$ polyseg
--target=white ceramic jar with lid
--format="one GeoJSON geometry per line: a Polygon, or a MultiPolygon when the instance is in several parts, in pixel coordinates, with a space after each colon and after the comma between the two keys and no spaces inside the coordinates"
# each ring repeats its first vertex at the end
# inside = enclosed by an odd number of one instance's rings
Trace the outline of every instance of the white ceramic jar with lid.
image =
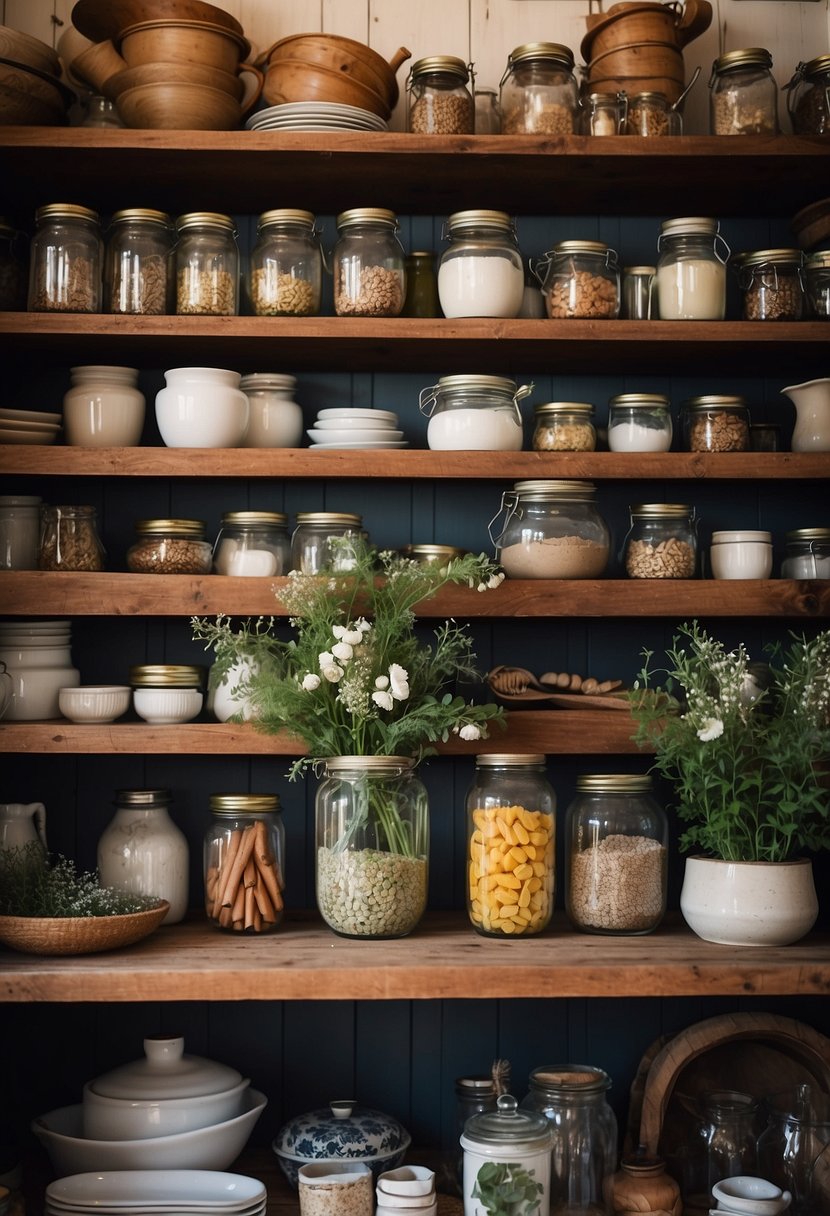
{"type": "Polygon", "coordinates": [[[549,479],[516,482],[512,491],[503,493],[499,514],[489,524],[490,537],[497,549],[497,558],[509,578],[532,579],[566,579],[599,578],[604,573],[610,550],[610,533],[596,505],[596,488],[592,482],[549,479]],[[503,514],[504,522],[498,535],[494,533],[503,514]]]}
{"type": "Polygon", "coordinates": [[[440,304],[445,317],[493,317],[516,318],[520,312],[524,297],[525,276],[522,258],[517,242],[515,224],[506,212],[487,210],[470,210],[453,213],[447,220],[445,235],[450,245],[441,255],[438,271],[438,291],[440,304]]]}
{"type": "Polygon", "coordinates": [[[221,525],[213,553],[214,571],[219,574],[241,577],[271,577],[286,574],[290,567],[290,540],[287,528],[288,518],[283,512],[247,511],[225,512],[221,518],[221,525]]]}
{"type": "Polygon", "coordinates": [[[519,1216],[548,1212],[550,1203],[551,1152],[553,1138],[548,1121],[542,1113],[519,1109],[516,1097],[503,1093],[497,1098],[495,1111],[487,1111],[467,1119],[460,1141],[464,1153],[463,1174],[464,1216],[490,1216],[495,1212],[509,1211],[519,1216]]]}
{"type": "Polygon", "coordinates": [[[173,924],[182,920],[188,908],[189,874],[189,851],[186,837],[173,821],[168,810],[173,798],[168,789],[117,790],[115,798],[116,814],[99,839],[97,849],[98,874],[102,885],[128,892],[168,900],[170,907],[162,923],[173,924]]]}
{"type": "Polygon", "coordinates": [[[135,446],[140,443],[144,424],[146,403],[144,395],[138,387],[138,369],[118,366],[98,365],[76,366],[70,369],[71,386],[63,396],[63,414],[66,443],[73,446],[96,447],[118,447],[135,446]]]}
{"type": "Polygon", "coordinates": [[[133,702],[136,713],[148,723],[158,725],[177,724],[189,721],[196,717],[201,710],[203,702],[204,669],[200,666],[179,664],[144,664],[132,666],[129,671],[129,681],[133,689],[133,702]]]}
{"type": "Polygon", "coordinates": [[[714,578],[724,580],[767,579],[771,576],[773,560],[771,532],[763,530],[721,530],[713,532],[709,556],[711,571],[714,578]]]}
{"type": "Polygon", "coordinates": [[[299,1168],[307,1164],[320,1161],[328,1162],[359,1161],[369,1166],[375,1180],[383,1173],[400,1165],[411,1142],[411,1136],[396,1118],[383,1112],[361,1106],[350,1098],[331,1100],[327,1108],[317,1109],[295,1116],[281,1127],[273,1143],[273,1149],[284,1175],[293,1187],[297,1189],[299,1168]]]}
{"type": "Polygon", "coordinates": [[[293,398],[297,381],[294,375],[274,373],[250,373],[241,377],[240,387],[249,400],[249,424],[242,446],[247,447],[280,448],[298,447],[302,441],[303,423],[302,409],[293,398]]]}
{"type": "Polygon", "coordinates": [[[430,450],[520,451],[523,444],[523,428],[519,402],[532,391],[533,385],[518,386],[515,381],[503,377],[486,375],[453,375],[440,378],[437,384],[421,390],[419,397],[419,408],[428,419],[427,442],[430,450]]]}
{"type": "Polygon", "coordinates": [[[42,500],[39,496],[23,495],[1,495],[0,500],[0,569],[13,570],[34,570],[38,568],[38,554],[42,500]]]}
{"type": "Polygon", "coordinates": [[[658,243],[657,284],[660,318],[666,320],[724,320],[726,308],[726,265],[730,250],[719,233],[719,220],[706,217],[683,217],[662,221],[658,243]]]}

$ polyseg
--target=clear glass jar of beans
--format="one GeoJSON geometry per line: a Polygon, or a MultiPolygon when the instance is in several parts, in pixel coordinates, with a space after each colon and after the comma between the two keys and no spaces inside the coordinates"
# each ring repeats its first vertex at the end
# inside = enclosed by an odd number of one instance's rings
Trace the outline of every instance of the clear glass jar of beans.
{"type": "Polygon", "coordinates": [[[803,254],[800,249],[767,249],[740,254],[734,261],[742,296],[742,315],[744,320],[785,321],[801,320],[804,311],[803,254]]]}
{"type": "Polygon", "coordinates": [[[38,208],[35,214],[36,230],[31,242],[28,309],[37,312],[97,313],[101,311],[103,243],[98,213],[86,207],[72,204],[51,204],[38,208]]]}
{"type": "Polygon", "coordinates": [[[211,822],[204,838],[204,865],[205,909],[208,920],[219,929],[251,935],[272,932],[281,924],[284,912],[284,831],[279,797],[275,794],[215,794],[210,797],[211,822]]]}
{"type": "Polygon", "coordinates": [[[685,450],[717,452],[746,451],[750,449],[750,419],[745,399],[739,396],[710,394],[691,398],[683,404],[682,413],[685,450]]]}
{"type": "Polygon", "coordinates": [[[794,133],[798,135],[830,135],[830,53],[826,53],[807,62],[798,64],[792,77],[786,86],[788,107],[794,133]]]}
{"type": "Polygon", "coordinates": [[[419,59],[412,65],[407,82],[408,101],[407,130],[412,133],[445,135],[475,133],[475,108],[471,86],[473,77],[472,66],[457,57],[440,55],[419,59]]]}
{"type": "Polygon", "coordinates": [[[138,520],[135,525],[136,540],[127,551],[126,559],[127,569],[133,573],[184,574],[209,574],[212,567],[212,546],[206,539],[206,525],[204,521],[187,519],[169,519],[159,518],[138,520]]]}
{"type": "Polygon", "coordinates": [[[590,240],[565,240],[557,244],[534,265],[534,271],[539,279],[545,299],[548,316],[552,319],[615,319],[620,313],[620,272],[616,252],[602,242],[590,240]]]}
{"type": "Polygon", "coordinates": [[[518,46],[510,53],[500,85],[501,130],[503,134],[526,134],[563,135],[573,133],[576,128],[578,104],[578,89],[574,73],[574,56],[569,47],[551,42],[533,42],[518,46]]]}
{"type": "Polygon", "coordinates": [[[773,60],[769,50],[758,47],[729,51],[714,61],[709,82],[710,94],[710,133],[714,135],[778,134],[778,89],[772,70],[773,60]]]}
{"type": "Polygon", "coordinates": [[[181,216],[176,220],[177,240],[175,251],[176,283],[176,314],[181,315],[237,315],[239,302],[239,255],[234,220],[227,215],[209,212],[193,212],[181,216]]]}
{"type": "Polygon", "coordinates": [[[601,774],[577,777],[576,794],[566,813],[566,912],[572,925],[583,932],[614,935],[638,935],[652,932],[661,922],[666,910],[668,825],[665,813],[654,797],[649,775],[601,774]]]}
{"type": "Polygon", "coordinates": [[[534,428],[532,438],[532,448],[536,451],[593,451],[596,446],[596,429],[594,421],[594,406],[589,403],[567,402],[551,402],[537,405],[534,410],[534,428]]]}
{"type": "Polygon", "coordinates": [[[695,577],[697,546],[694,508],[684,504],[662,503],[630,505],[631,527],[625,539],[623,556],[625,571],[629,578],[654,579],[689,579],[695,577]]]}
{"type": "Polygon", "coordinates": [[[468,915],[475,930],[486,937],[528,936],[540,933],[548,925],[554,906],[554,872],[556,795],[546,776],[544,754],[486,754],[476,756],[476,776],[466,798],[468,821],[468,915]]]}
{"type": "Polygon", "coordinates": [[[149,209],[136,208],[118,211],[112,215],[107,235],[104,276],[106,310],[113,314],[164,315],[172,310],[172,251],[174,243],[174,228],[171,218],[163,212],[149,209]]]}
{"type": "Polygon", "coordinates": [[[392,211],[381,208],[357,208],[340,213],[336,221],[338,237],[333,253],[334,305],[337,316],[397,316],[401,314],[405,297],[405,255],[397,234],[399,226],[397,218],[392,211]]]}
{"type": "Polygon", "coordinates": [[[42,570],[87,571],[100,571],[104,569],[105,550],[98,534],[95,508],[90,505],[43,506],[41,518],[41,532],[37,567],[42,570]]]}
{"type": "Polygon", "coordinates": [[[256,243],[251,253],[248,276],[248,294],[253,315],[266,316],[282,315],[297,316],[317,315],[320,310],[322,278],[322,256],[315,218],[309,210],[277,209],[259,215],[256,243]]]}
{"type": "Polygon", "coordinates": [[[670,102],[665,94],[655,91],[645,91],[630,94],[626,118],[623,134],[647,137],[674,136],[682,134],[682,115],[670,102]]]}

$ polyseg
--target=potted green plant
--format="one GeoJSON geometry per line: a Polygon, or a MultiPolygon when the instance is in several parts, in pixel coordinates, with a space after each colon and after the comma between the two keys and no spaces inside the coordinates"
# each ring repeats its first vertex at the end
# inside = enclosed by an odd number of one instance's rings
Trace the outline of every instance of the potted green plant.
{"type": "Polygon", "coordinates": [[[814,923],[818,909],[809,854],[830,847],[830,786],[827,780],[827,762],[830,757],[830,629],[811,639],[791,634],[788,643],[767,647],[767,664],[754,664],[743,643],[731,651],[694,622],[682,625],[666,652],[667,667],[652,668],[653,653],[648,651],[630,700],[638,745],[654,747],[654,770],[674,786],[677,814],[685,826],[679,846],[693,854],[687,859],[680,908],[691,928],[705,940],[742,944],[785,944],[799,939],[814,923]]]}

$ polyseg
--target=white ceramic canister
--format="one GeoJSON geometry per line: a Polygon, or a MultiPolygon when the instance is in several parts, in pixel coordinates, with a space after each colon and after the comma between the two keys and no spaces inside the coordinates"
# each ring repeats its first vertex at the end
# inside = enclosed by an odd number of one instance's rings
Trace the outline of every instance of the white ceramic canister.
{"type": "Polygon", "coordinates": [[[177,923],[185,916],[188,903],[189,852],[186,838],[170,817],[167,809],[173,799],[167,789],[117,790],[115,801],[116,813],[98,841],[97,854],[98,873],[101,884],[132,893],[151,896],[167,900],[171,905],[163,923],[177,923]]]}
{"type": "Polygon", "coordinates": [[[773,560],[771,532],[762,530],[743,530],[739,531],[714,531],[709,555],[711,571],[714,578],[729,580],[752,579],[767,579],[771,576],[773,560]]]}
{"type": "Polygon", "coordinates": [[[718,220],[706,217],[686,217],[663,221],[658,241],[657,290],[661,320],[724,320],[726,308],[726,264],[730,251],[719,231],[718,220]]]}
{"type": "Polygon", "coordinates": [[[514,381],[503,377],[486,375],[454,375],[441,377],[437,384],[424,389],[419,393],[419,408],[428,417],[427,440],[430,450],[520,451],[523,444],[523,428],[519,402],[532,391],[533,385],[518,386],[514,381]]]}
{"type": "Polygon", "coordinates": [[[250,410],[248,398],[240,387],[241,375],[231,370],[199,367],[169,369],[164,373],[166,386],[157,393],[155,401],[156,419],[163,443],[169,447],[229,448],[243,445],[248,427],[250,410]]]}
{"type": "Polygon", "coordinates": [[[0,569],[15,570],[37,570],[40,530],[40,510],[43,500],[37,496],[2,495],[0,499],[0,569]]]}
{"type": "Polygon", "coordinates": [[[278,448],[300,447],[303,431],[303,420],[302,409],[293,399],[296,383],[296,376],[273,373],[253,373],[241,377],[240,387],[249,400],[249,425],[242,446],[247,447],[278,448]]]}
{"type": "Polygon", "coordinates": [[[136,446],[140,443],[145,417],[145,396],[137,387],[138,370],[134,368],[102,365],[88,365],[70,368],[71,387],[63,397],[63,411],[66,443],[71,446],[98,447],[136,446]]]}
{"type": "Polygon", "coordinates": [[[68,635],[56,633],[53,638],[37,639],[35,645],[28,645],[7,635],[0,639],[0,662],[4,663],[11,680],[11,699],[4,714],[8,721],[26,721],[43,720],[60,717],[59,690],[63,687],[77,687],[80,683],[80,671],[72,665],[68,635]]]}
{"type": "Polygon", "coordinates": [[[460,1141],[464,1153],[463,1174],[464,1216],[489,1216],[494,1212],[509,1211],[512,1216],[548,1216],[552,1138],[548,1122],[544,1115],[520,1109],[514,1096],[503,1093],[497,1100],[496,1110],[472,1116],[466,1123],[460,1141]]]}

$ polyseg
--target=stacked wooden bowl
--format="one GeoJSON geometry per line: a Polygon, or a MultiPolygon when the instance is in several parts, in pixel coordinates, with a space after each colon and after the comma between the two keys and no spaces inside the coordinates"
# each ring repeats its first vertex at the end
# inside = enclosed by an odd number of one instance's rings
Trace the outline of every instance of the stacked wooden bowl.
{"type": "Polygon", "coordinates": [[[0,125],[59,125],[65,123],[67,110],[75,95],[60,82],[61,64],[58,56],[45,42],[6,26],[0,26],[0,125]]]}

